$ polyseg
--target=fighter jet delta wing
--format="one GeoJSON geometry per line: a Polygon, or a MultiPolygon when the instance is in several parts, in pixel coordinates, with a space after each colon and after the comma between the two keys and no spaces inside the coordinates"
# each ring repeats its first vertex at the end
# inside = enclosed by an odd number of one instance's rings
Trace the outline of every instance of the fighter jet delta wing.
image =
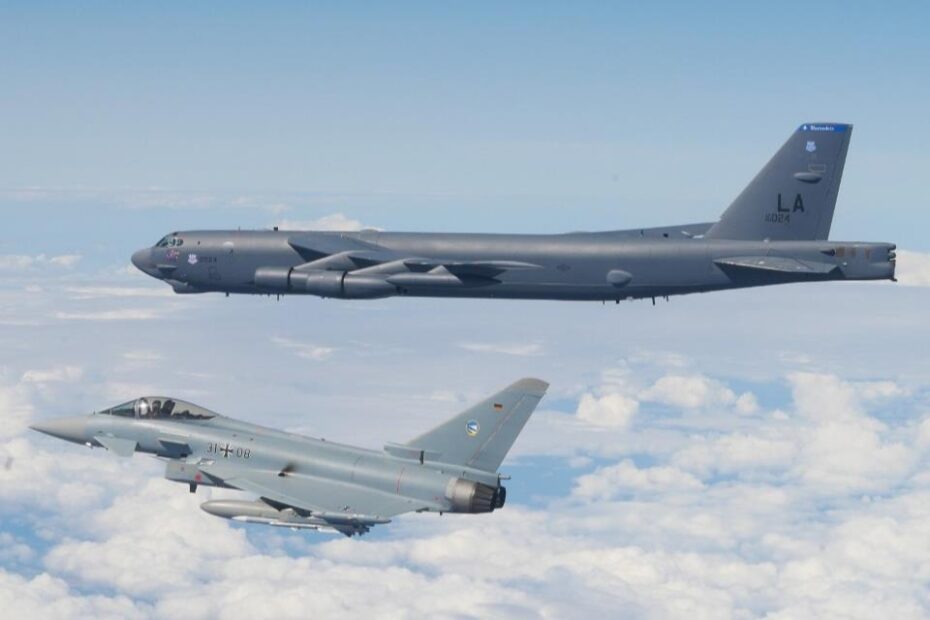
{"type": "Polygon", "coordinates": [[[263,502],[278,510],[291,509],[299,516],[312,518],[321,521],[320,526],[338,529],[349,535],[359,532],[345,530],[362,528],[366,530],[372,525],[390,523],[390,517],[403,513],[430,509],[441,510],[442,506],[438,504],[359,487],[349,483],[319,478],[301,473],[293,468],[280,471],[263,471],[217,462],[197,465],[198,469],[215,481],[259,496],[263,502]]]}

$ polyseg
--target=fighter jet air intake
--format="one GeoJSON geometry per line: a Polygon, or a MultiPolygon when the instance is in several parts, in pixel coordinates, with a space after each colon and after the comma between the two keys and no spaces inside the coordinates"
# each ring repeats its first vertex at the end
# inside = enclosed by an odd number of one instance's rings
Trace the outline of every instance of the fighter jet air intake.
{"type": "Polygon", "coordinates": [[[255,500],[223,499],[207,501],[200,506],[210,514],[238,521],[299,529],[334,530],[349,536],[366,533],[373,525],[389,523],[393,516],[408,512],[489,513],[504,506],[506,494],[498,468],[549,386],[539,379],[524,378],[429,431],[403,444],[387,443],[380,452],[297,435],[227,418],[183,400],[161,396],[144,397],[86,416],[58,419],[32,425],[32,429],[75,443],[104,448],[124,457],[137,452],[150,453],[166,462],[165,478],[188,484],[192,494],[200,485],[237,489],[259,497],[255,500]]]}
{"type": "Polygon", "coordinates": [[[541,235],[497,234],[397,233],[368,230],[345,232],[257,230],[214,230],[174,232],[165,236],[152,247],[136,251],[131,260],[138,269],[171,285],[177,293],[217,292],[272,295],[301,294],[335,298],[362,299],[408,296],[615,301],[777,284],[813,281],[895,279],[895,244],[828,240],[852,128],[851,124],[806,123],[797,130],[715,222],[628,230],[541,235]]]}

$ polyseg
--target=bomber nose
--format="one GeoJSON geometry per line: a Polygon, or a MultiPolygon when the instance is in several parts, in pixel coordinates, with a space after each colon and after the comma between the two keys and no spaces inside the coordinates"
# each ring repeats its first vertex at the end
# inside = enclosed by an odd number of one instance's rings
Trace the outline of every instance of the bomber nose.
{"type": "Polygon", "coordinates": [[[137,251],[132,254],[131,259],[132,264],[141,271],[151,276],[153,272],[153,267],[151,257],[151,248],[146,248],[137,251]]]}
{"type": "Polygon", "coordinates": [[[30,426],[31,429],[61,439],[78,443],[84,443],[89,440],[87,436],[87,419],[83,417],[74,417],[70,418],[63,418],[36,423],[30,426]]]}

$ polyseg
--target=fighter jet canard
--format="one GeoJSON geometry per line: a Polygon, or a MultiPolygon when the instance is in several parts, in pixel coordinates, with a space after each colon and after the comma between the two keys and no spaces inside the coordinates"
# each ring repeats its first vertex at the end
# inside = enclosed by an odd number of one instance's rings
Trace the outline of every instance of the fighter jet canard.
{"type": "Polygon", "coordinates": [[[31,425],[32,429],[67,441],[104,448],[121,456],[144,452],[166,461],[165,478],[188,484],[192,494],[200,485],[237,489],[260,497],[256,500],[227,499],[206,501],[200,507],[210,514],[239,521],[300,529],[335,530],[349,536],[367,532],[373,525],[389,523],[393,516],[409,512],[489,513],[504,506],[506,494],[498,468],[549,386],[539,379],[524,378],[433,429],[403,444],[387,443],[381,452],[298,435],[228,418],[191,403],[168,397],[144,397],[86,416],[58,419],[31,425]]]}
{"type": "Polygon", "coordinates": [[[278,231],[191,231],[170,233],[153,246],[136,252],[131,260],[140,270],[171,285],[177,293],[215,292],[274,295],[303,294],[324,297],[366,299],[396,296],[468,297],[615,301],[776,284],[813,281],[895,279],[895,244],[833,241],[828,238],[852,129],[847,123],[810,123],[801,125],[716,222],[619,231],[547,235],[360,232],[278,231]]]}

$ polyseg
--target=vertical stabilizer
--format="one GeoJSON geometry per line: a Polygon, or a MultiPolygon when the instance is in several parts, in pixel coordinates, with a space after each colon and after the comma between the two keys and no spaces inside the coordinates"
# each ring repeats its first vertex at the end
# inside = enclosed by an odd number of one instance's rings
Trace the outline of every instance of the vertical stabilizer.
{"type": "Polygon", "coordinates": [[[705,238],[743,240],[815,240],[828,238],[853,125],[833,123],[805,123],[796,131],[726,210],[720,220],[707,231],[705,238]]]}
{"type": "Polygon", "coordinates": [[[526,378],[518,381],[444,423],[410,441],[406,445],[435,455],[435,459],[444,463],[460,465],[495,473],[548,387],[548,383],[538,379],[526,378]]]}

